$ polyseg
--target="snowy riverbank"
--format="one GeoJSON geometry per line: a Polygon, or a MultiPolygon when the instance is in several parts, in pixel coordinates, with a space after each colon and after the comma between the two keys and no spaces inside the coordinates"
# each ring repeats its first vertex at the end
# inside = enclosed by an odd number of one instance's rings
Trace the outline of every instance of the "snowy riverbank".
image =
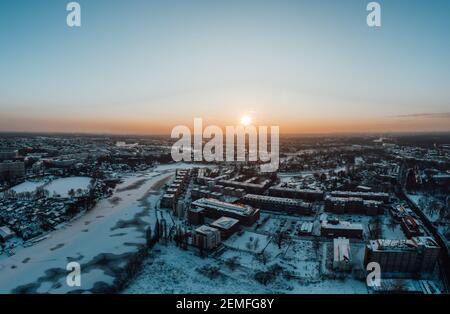
{"type": "Polygon", "coordinates": [[[174,175],[176,168],[187,168],[182,164],[173,164],[159,167],[149,172],[128,177],[119,185],[111,198],[100,201],[91,211],[48,235],[48,237],[32,246],[17,248],[15,255],[8,257],[0,254],[0,293],[53,293],[114,291],[121,277],[121,273],[126,269],[128,264],[140,251],[146,245],[145,230],[147,225],[153,226],[155,219],[155,213],[152,209],[158,200],[160,191],[164,182],[174,175]],[[81,287],[69,287],[66,283],[66,265],[73,260],[81,265],[81,287]]]}

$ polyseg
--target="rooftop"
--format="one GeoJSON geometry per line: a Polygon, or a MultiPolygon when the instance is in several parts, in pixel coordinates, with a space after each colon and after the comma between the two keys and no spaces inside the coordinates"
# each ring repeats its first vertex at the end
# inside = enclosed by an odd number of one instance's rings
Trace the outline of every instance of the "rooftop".
{"type": "Polygon", "coordinates": [[[218,232],[218,229],[205,225],[203,225],[195,229],[195,232],[198,233],[202,234],[207,236],[210,235],[214,234],[218,232]]]}
{"type": "Polygon", "coordinates": [[[239,223],[239,220],[233,218],[225,217],[221,217],[209,225],[223,229],[229,229],[233,227],[235,225],[239,223]]]}
{"type": "Polygon", "coordinates": [[[222,211],[232,212],[241,215],[251,215],[254,211],[253,207],[247,206],[234,204],[220,201],[215,199],[209,198],[202,198],[192,202],[193,207],[194,206],[201,207],[206,207],[222,211]]]}
{"type": "Polygon", "coordinates": [[[337,229],[346,229],[359,230],[363,230],[363,228],[362,224],[354,224],[347,221],[338,221],[337,223],[329,221],[322,221],[321,226],[322,228],[337,229]]]}

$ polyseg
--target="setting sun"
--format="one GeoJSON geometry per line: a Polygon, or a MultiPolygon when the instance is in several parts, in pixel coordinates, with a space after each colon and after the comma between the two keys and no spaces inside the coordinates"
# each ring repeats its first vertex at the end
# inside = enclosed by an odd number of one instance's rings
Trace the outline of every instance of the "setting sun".
{"type": "Polygon", "coordinates": [[[240,122],[243,126],[247,126],[251,124],[252,120],[250,116],[246,115],[244,116],[242,116],[240,122]]]}

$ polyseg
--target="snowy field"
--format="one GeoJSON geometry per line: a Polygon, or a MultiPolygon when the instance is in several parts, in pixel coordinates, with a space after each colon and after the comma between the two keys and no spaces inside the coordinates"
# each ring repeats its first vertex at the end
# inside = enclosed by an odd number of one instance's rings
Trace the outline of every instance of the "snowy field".
{"type": "MultiPolygon", "coordinates": [[[[249,293],[299,293],[308,294],[319,293],[330,294],[352,293],[364,294],[368,292],[364,281],[356,280],[349,274],[345,275],[345,279],[328,276],[333,273],[329,268],[330,260],[326,249],[332,250],[332,241],[322,242],[316,249],[313,239],[302,239],[297,237],[279,246],[270,234],[279,229],[281,225],[286,227],[292,223],[286,218],[271,215],[263,227],[257,231],[247,228],[242,232],[235,234],[223,242],[223,247],[218,252],[207,257],[201,257],[197,248],[191,247],[186,251],[178,248],[172,244],[157,244],[146,261],[144,266],[137,276],[122,293],[211,293],[215,294],[228,293],[244,294],[249,293]],[[269,281],[264,283],[257,279],[258,275],[272,271],[277,269],[269,281]]],[[[364,244],[356,243],[351,245],[356,264],[362,264],[362,258],[364,251],[364,244]]]]}
{"type": "Polygon", "coordinates": [[[263,235],[251,232],[245,231],[242,235],[234,234],[231,238],[224,241],[224,245],[238,250],[247,251],[254,253],[260,253],[267,246],[270,239],[267,235],[263,235]]]}
{"type": "Polygon", "coordinates": [[[26,181],[13,187],[10,189],[18,193],[31,192],[35,191],[38,187],[45,185],[45,182],[43,181],[26,181]]]}
{"type": "Polygon", "coordinates": [[[68,193],[72,188],[75,192],[79,189],[83,190],[87,190],[90,184],[91,178],[89,177],[70,177],[66,178],[60,178],[52,181],[43,188],[50,192],[50,196],[56,194],[61,196],[59,197],[69,197],[68,193]]]}
{"type": "Polygon", "coordinates": [[[38,187],[42,187],[49,192],[51,196],[55,194],[59,195],[61,197],[68,197],[68,193],[72,188],[75,192],[79,189],[84,190],[88,189],[91,179],[90,177],[68,177],[66,178],[61,178],[53,180],[48,183],[44,181],[26,181],[22,183],[11,188],[13,190],[17,193],[34,192],[38,187]]]}
{"type": "MultiPolygon", "coordinates": [[[[273,281],[265,285],[255,280],[255,273],[262,270],[266,270],[270,265],[264,265],[254,258],[253,254],[245,251],[227,250],[218,258],[202,258],[192,249],[185,251],[171,245],[158,244],[153,249],[142,270],[123,292],[128,294],[155,293],[206,293],[219,294],[226,293],[230,294],[263,293],[292,293],[313,294],[317,293],[332,294],[351,294],[356,293],[361,294],[368,293],[364,282],[351,279],[341,280],[334,280],[320,279],[317,262],[300,257],[295,263],[300,266],[296,277],[287,279],[280,273],[273,281]],[[225,262],[230,258],[237,258],[239,266],[232,269],[225,262]],[[213,276],[202,271],[205,267],[217,269],[213,276]]],[[[287,261],[280,264],[282,268],[288,270],[292,268],[287,261]]],[[[293,251],[294,255],[303,251],[300,246],[298,251],[293,251]]]]}
{"type": "Polygon", "coordinates": [[[399,240],[407,239],[401,227],[400,223],[395,221],[389,214],[385,214],[383,217],[383,221],[381,225],[382,227],[382,237],[386,239],[399,240]]]}

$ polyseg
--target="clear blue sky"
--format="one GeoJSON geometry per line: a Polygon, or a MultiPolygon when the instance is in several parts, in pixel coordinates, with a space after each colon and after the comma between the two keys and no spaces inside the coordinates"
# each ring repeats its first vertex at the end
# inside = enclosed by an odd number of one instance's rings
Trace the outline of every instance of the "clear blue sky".
{"type": "Polygon", "coordinates": [[[380,0],[382,8],[382,28],[373,30],[366,25],[366,0],[316,0],[312,1],[262,0],[157,0],[79,0],[82,10],[82,28],[70,29],[66,24],[66,0],[0,0],[0,131],[59,131],[168,133],[174,124],[189,123],[195,115],[215,123],[231,124],[237,121],[242,114],[251,114],[257,123],[280,124],[282,132],[358,131],[385,130],[450,130],[450,0],[380,0]]]}

